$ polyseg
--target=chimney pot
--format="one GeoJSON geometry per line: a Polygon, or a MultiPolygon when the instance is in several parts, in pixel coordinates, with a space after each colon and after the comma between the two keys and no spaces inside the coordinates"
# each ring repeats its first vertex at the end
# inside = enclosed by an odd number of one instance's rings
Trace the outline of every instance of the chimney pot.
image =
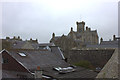
{"type": "Polygon", "coordinates": [[[86,26],[86,30],[88,30],[88,26],[86,26]]]}
{"type": "Polygon", "coordinates": [[[40,66],[37,66],[37,70],[40,70],[40,66]]]}
{"type": "Polygon", "coordinates": [[[6,39],[11,39],[8,37],[6,37],[6,39]]]}

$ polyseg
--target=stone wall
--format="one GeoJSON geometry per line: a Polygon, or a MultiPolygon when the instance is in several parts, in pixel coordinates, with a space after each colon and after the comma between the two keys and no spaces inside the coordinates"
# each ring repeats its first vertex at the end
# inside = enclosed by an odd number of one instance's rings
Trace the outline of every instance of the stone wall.
{"type": "Polygon", "coordinates": [[[67,52],[64,52],[64,56],[66,57],[68,62],[74,64],[72,63],[76,63],[82,60],[86,60],[90,62],[94,67],[101,67],[102,68],[107,62],[111,57],[114,52],[114,49],[96,49],[92,50],[71,50],[67,52]]]}
{"type": "MultiPolygon", "coordinates": [[[[97,76],[96,78],[118,78],[119,76],[118,75],[118,69],[119,71],[118,64],[119,64],[118,61],[118,49],[116,49],[114,53],[110,59],[101,71],[97,76]]],[[[120,78],[119,78],[119,79],[120,79],[120,78]]]]}

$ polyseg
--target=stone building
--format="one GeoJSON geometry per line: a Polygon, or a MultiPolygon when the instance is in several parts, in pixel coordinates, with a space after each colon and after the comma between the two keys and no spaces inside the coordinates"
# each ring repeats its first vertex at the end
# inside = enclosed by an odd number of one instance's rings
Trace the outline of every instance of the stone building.
{"type": "Polygon", "coordinates": [[[112,46],[117,45],[118,47],[118,42],[120,39],[120,37],[116,37],[116,35],[113,35],[113,39],[111,41],[111,39],[108,41],[104,41],[102,37],[100,40],[100,45],[111,45],[112,46]]]}
{"type": "Polygon", "coordinates": [[[119,47],[119,45],[120,37],[116,37],[116,35],[113,35],[113,39],[111,39],[108,41],[103,40],[103,38],[100,39],[100,44],[94,45],[87,45],[86,48],[93,49],[97,49],[95,48],[100,49],[115,49],[119,47]]]}
{"type": "Polygon", "coordinates": [[[69,35],[64,35],[64,34],[61,36],[55,36],[55,33],[52,34],[52,40],[51,38],[50,42],[55,44],[56,45],[60,47],[64,50],[66,49],[77,48],[83,48],[87,46],[85,45],[95,45],[99,43],[98,39],[99,41],[99,38],[97,32],[97,30],[90,30],[92,29],[87,27],[87,25],[85,30],[85,22],[83,21],[81,22],[76,22],[77,26],[77,31],[73,31],[73,29],[71,26],[71,31],[67,34],[69,35]]]}
{"type": "Polygon", "coordinates": [[[8,49],[6,50],[13,49],[33,49],[35,48],[31,46],[34,44],[38,44],[38,40],[37,39],[33,40],[31,37],[30,40],[26,40],[24,41],[19,37],[21,36],[15,37],[17,36],[12,37],[14,38],[6,37],[6,39],[0,39],[0,40],[2,44],[2,49],[8,49]]]}

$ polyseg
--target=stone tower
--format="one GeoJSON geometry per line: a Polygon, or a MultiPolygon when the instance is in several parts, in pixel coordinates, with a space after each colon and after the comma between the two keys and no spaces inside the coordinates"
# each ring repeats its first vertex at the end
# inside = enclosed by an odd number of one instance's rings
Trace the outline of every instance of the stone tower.
{"type": "Polygon", "coordinates": [[[77,32],[79,33],[80,32],[84,32],[84,30],[85,22],[83,21],[81,22],[76,22],[77,26],[77,32]]]}

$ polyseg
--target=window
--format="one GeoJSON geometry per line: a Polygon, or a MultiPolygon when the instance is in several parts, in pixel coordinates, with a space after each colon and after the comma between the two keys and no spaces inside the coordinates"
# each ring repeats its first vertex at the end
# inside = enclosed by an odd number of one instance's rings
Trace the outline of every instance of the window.
{"type": "Polygon", "coordinates": [[[14,42],[13,44],[14,46],[17,45],[17,42],[14,42]]]}
{"type": "Polygon", "coordinates": [[[25,57],[27,55],[23,53],[18,53],[20,56],[25,57]]]}
{"type": "Polygon", "coordinates": [[[17,44],[14,43],[13,45],[15,46],[17,44]]]}
{"type": "Polygon", "coordinates": [[[8,58],[2,58],[2,63],[8,63],[8,58]]]}

